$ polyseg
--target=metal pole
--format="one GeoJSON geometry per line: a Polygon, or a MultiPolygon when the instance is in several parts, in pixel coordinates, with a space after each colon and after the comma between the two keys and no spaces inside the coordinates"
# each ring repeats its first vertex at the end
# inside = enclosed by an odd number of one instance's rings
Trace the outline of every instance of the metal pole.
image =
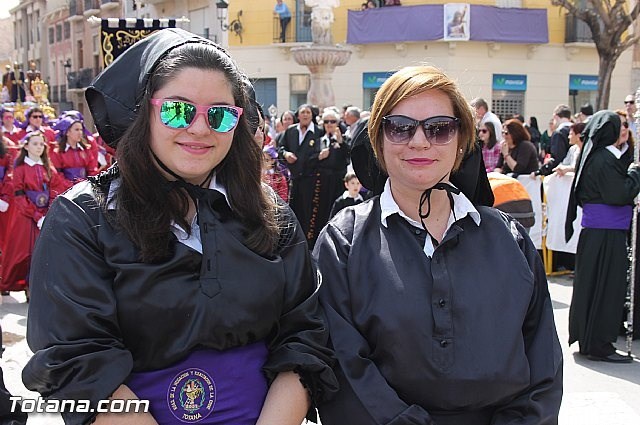
{"type": "MultiPolygon", "coordinates": [[[[636,272],[637,242],[638,220],[638,198],[634,202],[634,207],[632,219],[631,238],[631,261],[630,284],[629,288],[630,298],[629,309],[627,319],[627,324],[626,343],[628,356],[631,357],[633,336],[633,325],[635,289],[636,272]]],[[[636,124],[634,142],[634,162],[638,163],[640,159],[640,109],[637,108],[634,118],[636,124]]],[[[635,98],[636,105],[639,105],[640,99],[640,87],[636,90],[635,98]]]]}

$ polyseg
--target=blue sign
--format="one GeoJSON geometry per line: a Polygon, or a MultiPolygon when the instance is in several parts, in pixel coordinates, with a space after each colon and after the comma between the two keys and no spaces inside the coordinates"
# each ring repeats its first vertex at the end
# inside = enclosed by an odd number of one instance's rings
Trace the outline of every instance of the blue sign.
{"type": "Polygon", "coordinates": [[[594,91],[598,91],[598,76],[586,75],[576,75],[572,74],[568,77],[570,78],[569,85],[569,90],[594,91]]]}
{"type": "Polygon", "coordinates": [[[527,85],[527,75],[500,74],[493,74],[493,78],[492,89],[495,90],[518,91],[526,91],[527,85]]]}
{"type": "Polygon", "coordinates": [[[363,74],[363,88],[368,89],[376,89],[380,88],[385,81],[394,73],[392,72],[367,72],[363,74]]]}

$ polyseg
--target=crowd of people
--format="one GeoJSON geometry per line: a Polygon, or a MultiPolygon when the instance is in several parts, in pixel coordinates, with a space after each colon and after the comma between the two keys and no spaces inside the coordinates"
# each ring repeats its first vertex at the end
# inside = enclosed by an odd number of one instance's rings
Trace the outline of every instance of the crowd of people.
{"type": "Polygon", "coordinates": [[[27,290],[30,302],[27,341],[34,354],[22,372],[25,387],[53,399],[150,399],[150,412],[113,415],[95,411],[62,413],[66,423],[153,424],[184,423],[297,425],[319,412],[323,425],[349,424],[557,424],[562,392],[562,359],[543,262],[528,230],[535,219],[531,211],[502,212],[514,200],[540,203],[540,189],[508,189],[508,183],[554,175],[571,181],[565,205],[566,239],[572,238],[579,206],[582,212],[570,322],[570,343],[578,341],[580,353],[593,361],[630,362],[613,344],[621,326],[625,291],[626,242],[634,198],[640,190],[640,170],[633,165],[630,111],[600,111],[573,117],[566,104],[555,108],[549,129],[541,134],[534,118],[495,116],[484,99],[466,100],[457,84],[437,67],[411,66],[394,73],[379,89],[370,112],[352,106],[320,108],[306,103],[277,117],[266,117],[246,76],[222,47],[181,29],[165,29],[136,43],[98,76],[85,94],[98,131],[90,133],[78,111],[66,111],[47,125],[39,108],[28,110],[25,123],[15,122],[12,109],[2,109],[3,142],[0,146],[0,241],[3,291],[27,290]]]}
{"type": "Polygon", "coordinates": [[[2,141],[0,145],[0,289],[3,295],[8,295],[10,291],[28,291],[29,269],[31,255],[45,216],[53,200],[76,183],[97,174],[112,164],[114,151],[103,143],[99,136],[90,132],[84,124],[84,118],[79,111],[65,111],[55,119],[48,118],[42,109],[36,106],[26,109],[24,122],[16,118],[14,110],[10,107],[1,107],[0,112],[2,119],[2,141]]]}

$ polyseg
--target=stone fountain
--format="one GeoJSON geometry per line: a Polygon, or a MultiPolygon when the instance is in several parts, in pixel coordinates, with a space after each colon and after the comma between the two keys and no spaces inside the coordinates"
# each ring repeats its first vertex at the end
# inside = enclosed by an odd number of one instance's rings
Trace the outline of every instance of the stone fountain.
{"type": "Polygon", "coordinates": [[[312,8],[311,20],[312,36],[313,43],[309,46],[292,48],[291,53],[298,64],[307,66],[311,73],[310,87],[307,98],[308,103],[319,106],[320,110],[326,107],[335,105],[335,99],[332,84],[332,74],[336,66],[346,65],[351,56],[351,51],[344,47],[333,44],[331,27],[334,20],[333,9],[339,6],[339,0],[305,0],[305,4],[312,8]]]}

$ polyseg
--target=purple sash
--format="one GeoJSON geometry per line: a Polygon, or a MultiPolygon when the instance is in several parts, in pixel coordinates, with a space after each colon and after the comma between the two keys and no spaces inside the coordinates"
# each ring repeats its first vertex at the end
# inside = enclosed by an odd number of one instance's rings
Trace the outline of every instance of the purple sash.
{"type": "Polygon", "coordinates": [[[86,178],[86,169],[83,167],[71,167],[67,168],[61,169],[66,179],[72,181],[82,180],[86,178]]]}
{"type": "Polygon", "coordinates": [[[221,351],[210,349],[204,349],[192,352],[186,358],[167,368],[153,371],[131,373],[126,383],[139,398],[150,400],[150,412],[160,425],[167,424],[194,423],[212,425],[232,424],[237,425],[254,425],[261,411],[267,392],[267,381],[261,369],[266,360],[268,352],[265,342],[261,341],[245,346],[221,351]]]}
{"type": "Polygon", "coordinates": [[[36,205],[36,207],[40,208],[44,208],[48,207],[49,203],[49,190],[41,191],[35,191],[25,190],[24,192],[31,202],[36,205]]]}
{"type": "Polygon", "coordinates": [[[4,179],[6,167],[4,166],[0,166],[0,180],[3,180],[4,179]]]}
{"type": "Polygon", "coordinates": [[[633,213],[633,208],[631,205],[617,206],[602,204],[584,204],[583,208],[582,227],[589,228],[619,230],[627,230],[629,229],[633,213]]]}

